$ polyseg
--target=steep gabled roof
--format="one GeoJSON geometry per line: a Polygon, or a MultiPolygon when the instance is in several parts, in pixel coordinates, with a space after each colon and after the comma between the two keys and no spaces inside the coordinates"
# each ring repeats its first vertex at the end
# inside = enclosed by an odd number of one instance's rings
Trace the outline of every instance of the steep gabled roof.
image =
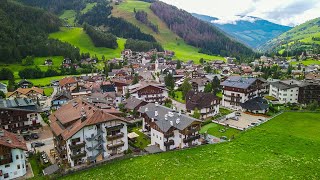
{"type": "Polygon", "coordinates": [[[7,131],[1,128],[0,129],[0,145],[6,146],[7,147],[20,149],[28,151],[26,150],[28,150],[25,142],[22,136],[19,136],[13,133],[7,131]]]}
{"type": "Polygon", "coordinates": [[[189,91],[186,96],[186,109],[189,110],[194,110],[195,108],[199,109],[199,110],[204,108],[208,108],[212,106],[212,103],[216,104],[217,103],[213,101],[219,101],[219,98],[217,97],[212,93],[197,92],[193,91],[189,91]]]}

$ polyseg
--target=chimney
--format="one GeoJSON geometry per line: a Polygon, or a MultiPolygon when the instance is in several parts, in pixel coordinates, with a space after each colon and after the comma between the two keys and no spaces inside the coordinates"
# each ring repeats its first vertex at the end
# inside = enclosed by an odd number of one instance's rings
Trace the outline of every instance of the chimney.
{"type": "Polygon", "coordinates": [[[155,106],[158,107],[159,103],[157,102],[155,102],[155,106]]]}
{"type": "Polygon", "coordinates": [[[176,119],[176,124],[179,124],[180,122],[180,118],[176,119]]]}
{"type": "Polygon", "coordinates": [[[0,129],[0,137],[3,137],[4,135],[4,130],[2,129],[0,129]]]}
{"type": "Polygon", "coordinates": [[[155,117],[159,116],[158,115],[158,111],[155,111],[155,117]]]}
{"type": "Polygon", "coordinates": [[[145,108],[145,112],[148,112],[148,108],[145,108]]]}
{"type": "Polygon", "coordinates": [[[170,121],[170,125],[173,126],[173,121],[170,121]]]}

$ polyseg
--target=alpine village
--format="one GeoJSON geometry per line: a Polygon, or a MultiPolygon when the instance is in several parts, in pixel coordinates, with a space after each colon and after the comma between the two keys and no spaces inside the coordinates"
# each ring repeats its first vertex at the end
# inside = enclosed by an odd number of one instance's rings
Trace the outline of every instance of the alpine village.
{"type": "MultiPolygon", "coordinates": [[[[200,6],[200,1],[180,1],[181,6],[169,0],[0,0],[0,180],[19,179],[320,179],[320,17],[290,26],[246,15],[250,20],[238,16],[241,20],[229,24],[218,23],[218,18],[192,13],[182,8],[190,4],[200,6]]],[[[223,1],[215,0],[212,6],[223,1]]]]}

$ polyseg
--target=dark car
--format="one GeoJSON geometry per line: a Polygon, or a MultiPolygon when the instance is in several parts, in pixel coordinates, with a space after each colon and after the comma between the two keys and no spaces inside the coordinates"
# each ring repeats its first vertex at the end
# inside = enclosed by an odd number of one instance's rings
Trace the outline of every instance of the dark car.
{"type": "Polygon", "coordinates": [[[23,135],[23,137],[25,141],[29,141],[31,139],[30,135],[23,135]]]}
{"type": "Polygon", "coordinates": [[[40,147],[45,145],[45,143],[41,142],[34,142],[30,145],[33,147],[40,147]]]}
{"type": "Polygon", "coordinates": [[[31,136],[32,139],[38,139],[39,138],[38,134],[34,133],[32,133],[31,136]]]}

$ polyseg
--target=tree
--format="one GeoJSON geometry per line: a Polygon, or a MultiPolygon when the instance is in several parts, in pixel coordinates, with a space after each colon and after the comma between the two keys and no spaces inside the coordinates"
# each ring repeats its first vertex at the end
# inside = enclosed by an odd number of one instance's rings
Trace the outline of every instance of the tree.
{"type": "Polygon", "coordinates": [[[132,82],[133,85],[139,83],[139,79],[138,74],[135,74],[132,82]]]}
{"type": "Polygon", "coordinates": [[[297,69],[300,70],[301,70],[301,64],[299,62],[297,69]]]}
{"type": "Polygon", "coordinates": [[[22,64],[23,66],[27,66],[34,65],[34,57],[32,56],[27,56],[26,58],[22,60],[22,64]]]}
{"type": "Polygon", "coordinates": [[[10,79],[9,78],[7,89],[9,92],[13,92],[15,89],[15,82],[14,78],[10,79]]]}
{"type": "Polygon", "coordinates": [[[212,69],[210,65],[208,65],[204,67],[204,69],[206,72],[207,73],[211,73],[212,71],[212,69]]]}
{"type": "Polygon", "coordinates": [[[176,69],[181,69],[181,62],[182,61],[178,60],[177,61],[176,69]]]}
{"type": "Polygon", "coordinates": [[[199,60],[200,64],[204,64],[204,59],[202,58],[199,60]]]}
{"type": "Polygon", "coordinates": [[[6,96],[3,91],[0,91],[0,100],[2,98],[6,98],[6,96]]]}
{"type": "Polygon", "coordinates": [[[312,111],[318,110],[317,109],[319,106],[318,102],[316,100],[307,105],[307,109],[311,110],[312,111]]]}
{"type": "Polygon", "coordinates": [[[174,88],[174,84],[175,82],[172,74],[170,73],[168,73],[164,78],[165,84],[168,89],[173,90],[174,88]]]}
{"type": "Polygon", "coordinates": [[[185,99],[186,94],[191,90],[192,90],[192,86],[189,82],[189,79],[185,79],[182,85],[181,86],[183,99],[185,99]]]}
{"type": "Polygon", "coordinates": [[[0,71],[0,80],[9,80],[14,78],[14,76],[13,71],[8,68],[2,68],[0,71]]]}
{"type": "Polygon", "coordinates": [[[220,81],[218,77],[216,76],[215,76],[212,81],[212,89],[214,93],[215,94],[220,91],[220,81]]]}
{"type": "Polygon", "coordinates": [[[194,110],[193,117],[197,119],[199,119],[201,115],[198,109],[196,107],[194,110]]]}
{"type": "Polygon", "coordinates": [[[206,86],[205,85],[204,92],[208,93],[212,92],[213,88],[212,87],[212,83],[208,83],[206,86]]]}

